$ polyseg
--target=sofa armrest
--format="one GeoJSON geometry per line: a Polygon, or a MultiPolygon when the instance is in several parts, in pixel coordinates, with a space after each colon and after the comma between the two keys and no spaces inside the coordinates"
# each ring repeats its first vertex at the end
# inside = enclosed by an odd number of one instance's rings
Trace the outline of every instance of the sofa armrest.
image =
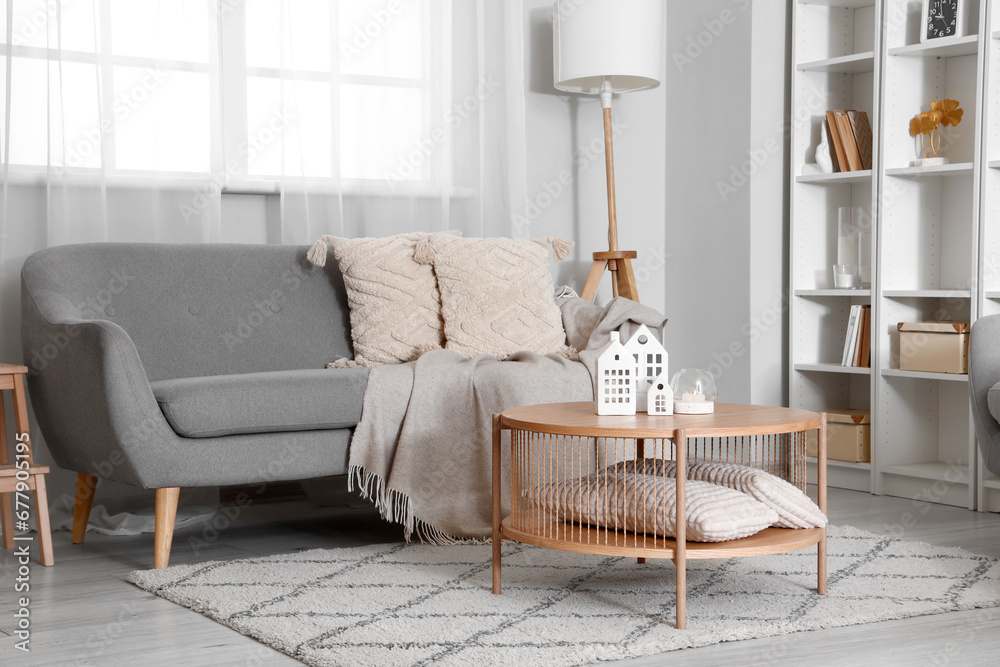
{"type": "Polygon", "coordinates": [[[144,460],[176,443],[176,438],[157,405],[136,347],[124,329],[112,321],[83,319],[71,305],[52,293],[32,294],[25,286],[22,290],[22,346],[25,362],[29,367],[28,386],[34,410],[51,454],[60,467],[146,488],[150,486],[141,472],[149,468],[144,460]]]}
{"type": "Polygon", "coordinates": [[[975,322],[971,330],[969,352],[969,384],[973,418],[977,438],[986,468],[995,474],[1000,474],[1000,425],[989,410],[988,397],[990,389],[1000,381],[1000,314],[981,318],[975,322]]]}

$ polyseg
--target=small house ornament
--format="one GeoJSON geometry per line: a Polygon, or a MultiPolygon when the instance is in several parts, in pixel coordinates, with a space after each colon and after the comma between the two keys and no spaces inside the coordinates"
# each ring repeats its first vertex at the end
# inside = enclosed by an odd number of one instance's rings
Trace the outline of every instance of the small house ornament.
{"type": "Polygon", "coordinates": [[[641,325],[623,346],[635,361],[636,408],[638,412],[646,411],[647,403],[647,393],[658,376],[667,372],[668,360],[667,351],[645,325],[641,325]]]}
{"type": "Polygon", "coordinates": [[[667,379],[666,368],[665,371],[655,378],[647,394],[647,411],[650,416],[674,415],[674,401],[673,392],[667,379]]]}
{"type": "Polygon", "coordinates": [[[621,342],[619,331],[611,331],[610,341],[597,358],[597,389],[596,394],[598,415],[634,415],[636,411],[635,360],[621,342]]]}

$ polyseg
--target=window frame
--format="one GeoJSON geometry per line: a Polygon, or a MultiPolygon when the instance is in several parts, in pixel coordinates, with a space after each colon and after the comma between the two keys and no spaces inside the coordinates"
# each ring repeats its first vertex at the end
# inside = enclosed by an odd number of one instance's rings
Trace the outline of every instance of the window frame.
{"type": "Polygon", "coordinates": [[[101,82],[100,100],[103,118],[114,120],[115,89],[114,67],[158,68],[165,71],[184,71],[205,74],[209,77],[209,163],[208,172],[126,169],[116,166],[116,127],[102,134],[100,167],[80,167],[11,163],[8,170],[12,182],[43,183],[53,173],[66,172],[81,183],[105,181],[112,186],[141,187],[155,181],[158,187],[201,185],[207,177],[225,193],[272,194],[285,189],[332,193],[373,193],[404,196],[436,195],[445,191],[455,195],[452,186],[450,139],[428,159],[420,180],[399,181],[391,187],[386,178],[341,178],[339,109],[341,85],[347,84],[415,88],[422,90],[420,137],[429,137],[451,107],[451,0],[421,1],[421,29],[426,56],[418,78],[347,74],[340,72],[339,2],[346,0],[330,0],[330,73],[313,70],[284,70],[248,66],[246,60],[246,4],[240,1],[220,0],[207,4],[209,45],[207,63],[117,55],[111,51],[111,0],[98,0],[99,43],[95,52],[0,43],[0,55],[52,62],[58,59],[97,66],[101,82]],[[250,175],[246,153],[240,147],[250,140],[247,118],[247,83],[250,76],[330,82],[331,161],[330,176],[310,176],[250,175]],[[429,45],[435,42],[447,45],[436,52],[429,45]]]}

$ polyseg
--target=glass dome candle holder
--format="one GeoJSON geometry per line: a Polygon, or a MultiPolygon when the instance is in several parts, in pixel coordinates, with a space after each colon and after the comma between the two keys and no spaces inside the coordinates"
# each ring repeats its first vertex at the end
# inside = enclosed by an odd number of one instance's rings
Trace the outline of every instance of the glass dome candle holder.
{"type": "Polygon", "coordinates": [[[674,414],[707,414],[714,413],[714,406],[717,395],[717,391],[713,377],[710,373],[702,369],[688,369],[684,368],[677,372],[673,377],[670,384],[674,398],[674,414]]]}

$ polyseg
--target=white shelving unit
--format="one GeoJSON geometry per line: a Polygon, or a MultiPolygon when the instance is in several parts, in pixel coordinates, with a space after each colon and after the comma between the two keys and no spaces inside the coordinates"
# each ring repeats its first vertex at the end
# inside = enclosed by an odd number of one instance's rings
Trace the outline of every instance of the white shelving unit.
{"type": "MultiPolygon", "coordinates": [[[[981,315],[1000,314],[1000,0],[990,0],[987,4],[985,21],[990,37],[984,41],[983,137],[982,160],[986,167],[981,169],[980,230],[979,284],[982,292],[978,299],[978,307],[981,315]]],[[[978,508],[988,511],[1000,511],[1000,480],[978,465],[978,508]]]]}
{"type": "Polygon", "coordinates": [[[977,283],[980,212],[978,208],[982,87],[982,13],[977,3],[971,3],[970,35],[920,42],[921,5],[903,0],[886,0],[885,15],[904,18],[885,25],[882,83],[885,105],[880,122],[883,138],[879,147],[883,169],[879,179],[881,225],[877,244],[879,259],[879,290],[874,297],[882,326],[877,342],[879,365],[873,438],[879,454],[874,473],[875,492],[975,508],[977,456],[966,376],[899,370],[899,337],[894,324],[903,321],[949,320],[973,322],[979,312],[973,296],[977,283]],[[956,98],[965,112],[960,126],[943,130],[942,153],[950,164],[931,167],[910,167],[910,161],[920,156],[918,142],[908,134],[909,120],[935,99],[956,98]]]}
{"type": "Polygon", "coordinates": [[[982,313],[1000,312],[1000,26],[996,0],[971,1],[969,35],[920,43],[920,3],[904,0],[797,0],[793,12],[792,116],[796,121],[792,134],[790,302],[790,402],[793,407],[820,409],[852,407],[871,410],[872,460],[871,464],[830,464],[830,485],[974,508],[987,502],[1000,511],[1000,479],[984,478],[978,462],[966,376],[900,370],[898,322],[948,319],[972,322],[982,313]],[[812,161],[827,109],[865,109],[871,119],[875,146],[872,171],[802,175],[802,164],[812,161]],[[833,290],[831,267],[836,261],[836,211],[846,205],[872,221],[872,290],[833,290]],[[941,153],[950,164],[931,167],[911,167],[920,146],[908,133],[909,120],[935,99],[958,99],[965,113],[960,126],[944,130],[941,153]],[[842,368],[839,363],[850,305],[872,304],[872,369],[842,368]]]}
{"type": "MultiPolygon", "coordinates": [[[[874,145],[878,145],[878,75],[881,58],[880,36],[876,32],[881,9],[876,0],[826,0],[815,2],[796,2],[794,9],[792,108],[792,169],[790,300],[790,394],[792,406],[816,410],[838,407],[869,409],[876,379],[869,368],[842,367],[840,363],[851,306],[871,304],[873,289],[834,289],[831,267],[837,263],[837,208],[850,206],[858,219],[871,223],[872,239],[877,224],[874,200],[879,166],[873,150],[873,169],[863,171],[802,175],[802,165],[815,161],[814,152],[820,140],[824,113],[831,109],[854,109],[866,111],[872,124],[874,145]]],[[[829,485],[868,491],[872,490],[872,465],[829,462],[829,485]]]]}

